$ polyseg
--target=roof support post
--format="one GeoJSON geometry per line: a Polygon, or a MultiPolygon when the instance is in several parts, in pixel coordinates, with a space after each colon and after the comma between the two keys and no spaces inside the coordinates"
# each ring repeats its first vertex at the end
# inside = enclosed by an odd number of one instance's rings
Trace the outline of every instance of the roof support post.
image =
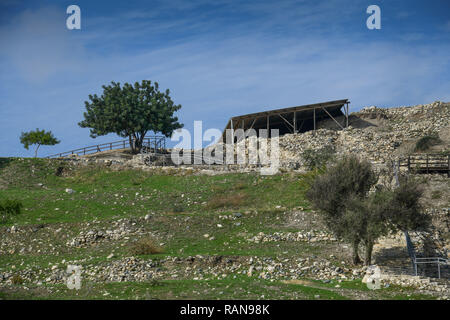
{"type": "Polygon", "coordinates": [[[257,119],[258,118],[255,118],[252,123],[249,129],[249,130],[252,129],[257,119]]]}
{"type": "Polygon", "coordinates": [[[268,114],[267,116],[267,138],[271,137],[270,136],[270,123],[269,119],[270,117],[268,114]]]}
{"type": "Polygon", "coordinates": [[[338,124],[341,129],[344,129],[340,123],[332,116],[331,115],[326,109],[322,107],[322,108],[327,114],[330,118],[338,124]]]}
{"type": "Polygon", "coordinates": [[[314,108],[313,111],[313,130],[315,131],[313,131],[315,135],[316,129],[316,108],[314,108]]]}
{"type": "Polygon", "coordinates": [[[346,126],[348,129],[349,122],[348,124],[349,116],[349,105],[350,104],[346,103],[346,126]]]}
{"type": "Polygon", "coordinates": [[[233,119],[231,119],[230,122],[231,133],[232,141],[232,145],[234,145],[234,134],[233,123],[233,119]]]}
{"type": "Polygon", "coordinates": [[[301,125],[300,123],[299,132],[301,130],[305,122],[305,120],[302,120],[301,125]]]}
{"type": "Polygon", "coordinates": [[[297,132],[296,117],[296,111],[294,111],[293,123],[294,125],[294,134],[298,133],[297,132]]]}
{"type": "MultiPolygon", "coordinates": [[[[279,117],[283,119],[286,123],[294,129],[294,126],[285,118],[280,114],[279,113],[279,117]]],[[[289,127],[288,128],[289,130],[289,127]]]]}

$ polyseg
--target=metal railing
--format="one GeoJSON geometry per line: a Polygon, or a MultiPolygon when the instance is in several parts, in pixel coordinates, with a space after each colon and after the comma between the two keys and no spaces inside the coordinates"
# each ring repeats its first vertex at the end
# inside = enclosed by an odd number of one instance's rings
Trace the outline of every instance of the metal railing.
{"type": "Polygon", "coordinates": [[[441,265],[449,265],[449,263],[448,259],[437,257],[428,257],[426,258],[415,258],[415,274],[417,277],[418,273],[418,264],[437,264],[438,276],[440,279],[441,277],[441,265]]]}
{"type": "MultiPolygon", "coordinates": [[[[44,158],[61,158],[73,155],[77,155],[78,156],[92,154],[108,150],[120,149],[131,148],[129,139],[125,139],[127,140],[123,140],[106,143],[90,146],[60,153],[54,154],[44,158]]],[[[150,136],[144,138],[143,143],[143,147],[150,148],[156,152],[167,149],[166,148],[165,136],[150,136]]],[[[134,139],[130,142],[134,143],[134,139]]]]}
{"type": "Polygon", "coordinates": [[[408,253],[411,259],[412,264],[414,271],[414,275],[417,276],[418,274],[418,265],[421,264],[437,264],[438,276],[438,278],[441,278],[441,265],[449,265],[449,260],[441,257],[416,257],[416,254],[414,246],[407,231],[406,231],[404,232],[407,246],[408,253]]]}

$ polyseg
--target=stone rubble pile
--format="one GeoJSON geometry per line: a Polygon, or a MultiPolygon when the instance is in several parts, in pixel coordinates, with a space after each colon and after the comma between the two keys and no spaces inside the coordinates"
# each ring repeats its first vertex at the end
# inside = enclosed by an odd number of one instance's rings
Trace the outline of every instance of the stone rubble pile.
{"type": "MultiPolygon", "coordinates": [[[[223,279],[230,277],[235,277],[240,274],[272,281],[281,280],[294,280],[306,277],[328,283],[339,283],[343,281],[361,279],[366,273],[367,267],[353,268],[335,260],[332,255],[329,260],[315,257],[287,259],[266,257],[235,257],[207,256],[198,255],[184,258],[176,257],[168,257],[158,260],[147,260],[134,257],[128,257],[99,264],[84,264],[82,270],[82,280],[90,282],[126,282],[133,281],[142,282],[151,280],[174,279],[187,277],[194,280],[223,279]]],[[[62,265],[54,265],[46,269],[33,269],[21,270],[15,273],[7,272],[0,272],[0,286],[10,285],[14,276],[20,275],[25,284],[30,283],[41,285],[45,283],[52,284],[63,284],[67,282],[66,264],[62,265]]],[[[434,279],[405,275],[394,275],[382,271],[380,281],[385,288],[388,284],[398,285],[404,287],[413,287],[425,293],[440,293],[440,299],[448,299],[450,295],[450,290],[448,282],[438,282],[434,279]]],[[[76,264],[80,261],[74,261],[67,264],[76,264]]]]}
{"type": "Polygon", "coordinates": [[[405,137],[410,138],[419,138],[425,133],[437,132],[444,127],[449,126],[450,110],[450,104],[438,101],[428,104],[412,106],[405,106],[394,108],[379,108],[372,106],[373,107],[364,108],[359,112],[357,114],[371,118],[381,118],[390,120],[390,125],[394,132],[404,132],[405,137]]]}
{"type": "Polygon", "coordinates": [[[77,247],[88,246],[100,241],[105,240],[116,240],[120,239],[122,235],[126,233],[125,231],[121,232],[120,230],[113,230],[115,231],[107,230],[106,232],[94,230],[90,230],[92,231],[84,232],[82,230],[78,236],[70,240],[66,244],[70,247],[77,247]]]}
{"type": "MultiPolygon", "coordinates": [[[[338,156],[350,153],[356,154],[376,164],[384,164],[400,155],[395,153],[403,143],[412,141],[427,135],[438,133],[444,128],[450,126],[450,103],[443,103],[438,101],[430,104],[409,107],[391,108],[387,109],[374,107],[368,107],[352,115],[349,127],[342,130],[335,128],[319,128],[315,131],[293,134],[285,134],[279,138],[279,147],[280,167],[290,169],[305,169],[305,163],[303,157],[304,151],[309,149],[317,151],[326,147],[332,147],[338,156]],[[382,119],[382,124],[378,126],[369,122],[373,119],[382,119]],[[365,126],[359,123],[366,121],[365,126]]],[[[252,167],[248,160],[256,154],[248,151],[254,144],[255,138],[248,138],[235,143],[234,149],[236,154],[244,152],[246,161],[241,167],[252,167]]],[[[271,153],[271,139],[258,138],[259,149],[271,153]]],[[[222,150],[226,150],[223,144],[218,144],[208,148],[213,149],[217,147],[222,150]]],[[[236,163],[239,158],[236,156],[236,163]]]]}
{"type": "Polygon", "coordinates": [[[384,282],[404,287],[412,287],[416,288],[420,290],[429,291],[440,292],[446,294],[446,296],[441,296],[442,299],[448,299],[450,296],[450,287],[448,282],[436,282],[435,279],[430,278],[426,277],[422,277],[409,275],[400,275],[384,274],[382,273],[381,277],[381,281],[384,282]]]}
{"type": "MultiPolygon", "coordinates": [[[[265,279],[295,279],[306,276],[319,280],[338,279],[342,281],[360,276],[360,271],[354,271],[343,263],[333,262],[315,257],[307,258],[286,259],[266,257],[230,257],[197,255],[184,258],[176,257],[168,257],[158,260],[146,260],[134,257],[128,257],[99,264],[91,264],[83,263],[82,276],[85,280],[96,282],[103,282],[146,281],[150,279],[172,279],[186,277],[196,280],[212,278],[221,279],[239,274],[265,279]]],[[[64,283],[67,279],[66,264],[79,264],[81,261],[71,261],[64,264],[57,264],[45,269],[29,269],[17,271],[13,275],[19,275],[24,281],[38,284],[47,283],[64,283]]],[[[11,272],[0,272],[0,284],[10,284],[13,276],[11,272]]]]}
{"type": "MultiPolygon", "coordinates": [[[[319,258],[315,256],[303,258],[242,257],[209,256],[197,255],[185,257],[167,257],[160,259],[143,259],[132,256],[110,261],[106,261],[99,264],[91,264],[86,261],[67,261],[44,268],[19,270],[15,272],[0,272],[0,286],[10,285],[14,276],[20,275],[25,284],[30,283],[41,285],[45,283],[54,284],[61,284],[66,283],[68,275],[66,271],[69,264],[82,265],[82,281],[97,282],[121,282],[136,281],[140,282],[152,280],[187,278],[195,280],[220,279],[235,277],[239,274],[272,281],[281,280],[294,280],[306,277],[327,283],[361,279],[366,273],[367,267],[354,268],[343,261],[338,261],[334,255],[330,255],[329,259],[319,258]]],[[[389,274],[382,269],[381,278],[382,285],[393,284],[405,287],[413,287],[425,292],[436,292],[441,294],[441,299],[447,299],[449,291],[448,282],[438,282],[434,279],[404,275],[389,274]]]]}
{"type": "Polygon", "coordinates": [[[405,142],[434,133],[438,133],[444,128],[450,126],[450,104],[445,104],[441,102],[435,102],[431,104],[417,106],[385,109],[376,107],[364,108],[355,115],[360,118],[381,118],[385,120],[383,130],[375,126],[368,126],[364,128],[357,128],[350,126],[342,130],[317,129],[315,133],[311,131],[300,134],[288,134],[280,137],[280,158],[282,166],[293,167],[292,163],[298,162],[300,166],[304,165],[302,158],[303,152],[308,149],[319,150],[326,146],[333,146],[337,154],[354,153],[375,163],[386,163],[390,160],[395,158],[394,152],[405,142]]]}
{"type": "Polygon", "coordinates": [[[297,232],[275,232],[271,234],[265,234],[263,231],[254,236],[247,239],[247,241],[257,243],[271,242],[284,241],[295,241],[306,242],[329,241],[337,241],[337,239],[330,234],[324,231],[310,230],[312,231],[304,232],[301,231],[297,232]]]}
{"type": "MultiPolygon", "coordinates": [[[[305,162],[303,158],[304,151],[310,149],[317,151],[327,146],[332,146],[338,156],[349,153],[354,153],[376,164],[384,164],[400,155],[395,153],[401,145],[429,134],[437,133],[450,125],[450,104],[437,101],[430,104],[393,108],[380,108],[373,106],[364,108],[358,112],[351,114],[349,127],[342,130],[335,128],[321,128],[320,124],[315,132],[309,131],[302,133],[282,135],[279,139],[279,145],[280,167],[290,169],[305,169],[305,162]],[[384,122],[380,126],[369,123],[373,118],[384,122]],[[367,119],[368,124],[363,126],[357,124],[367,119]]],[[[142,169],[149,169],[149,165],[145,163],[141,155],[134,155],[131,160],[123,159],[97,159],[93,157],[82,157],[74,156],[66,159],[81,165],[85,165],[95,163],[113,167],[126,167],[142,169]]],[[[211,166],[203,165],[207,169],[212,169],[221,171],[234,170],[243,170],[257,166],[249,163],[249,153],[250,139],[246,139],[235,144],[235,151],[244,150],[246,162],[238,166],[236,158],[235,160],[236,168],[228,166],[211,166]]],[[[271,139],[259,138],[258,142],[267,152],[271,151],[271,139]]],[[[226,149],[222,143],[207,147],[211,151],[219,146],[226,155],[226,149]]],[[[191,165],[190,169],[203,167],[201,165],[191,165]]]]}
{"type": "Polygon", "coordinates": [[[89,246],[101,241],[110,240],[129,239],[131,236],[148,235],[148,232],[146,233],[143,228],[136,227],[136,222],[133,222],[129,219],[124,218],[112,224],[119,227],[117,229],[109,230],[102,230],[88,229],[80,231],[79,235],[67,241],[66,245],[70,247],[84,247],[89,246]]]}

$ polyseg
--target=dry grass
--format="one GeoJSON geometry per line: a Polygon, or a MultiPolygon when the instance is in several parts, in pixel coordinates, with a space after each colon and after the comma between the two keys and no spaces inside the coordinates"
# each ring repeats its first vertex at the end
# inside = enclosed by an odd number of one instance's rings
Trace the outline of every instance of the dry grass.
{"type": "Polygon", "coordinates": [[[225,194],[227,195],[219,194],[221,195],[216,195],[209,200],[207,207],[210,209],[215,209],[228,207],[235,208],[239,207],[243,205],[244,205],[247,200],[248,196],[244,193],[236,193],[232,194],[225,194]]]}
{"type": "Polygon", "coordinates": [[[23,284],[24,280],[23,279],[20,275],[14,275],[11,279],[11,283],[15,285],[19,285],[23,284]]]}
{"type": "Polygon", "coordinates": [[[242,182],[239,182],[237,183],[233,186],[234,191],[235,190],[242,190],[247,188],[247,185],[246,184],[242,182]]]}
{"type": "Polygon", "coordinates": [[[146,237],[139,240],[131,246],[131,252],[135,255],[141,255],[156,254],[163,253],[164,249],[155,242],[155,240],[150,237],[146,237]]]}
{"type": "Polygon", "coordinates": [[[297,279],[293,279],[291,280],[283,280],[280,282],[287,284],[294,284],[299,285],[310,286],[314,285],[314,282],[306,280],[297,279]]]}

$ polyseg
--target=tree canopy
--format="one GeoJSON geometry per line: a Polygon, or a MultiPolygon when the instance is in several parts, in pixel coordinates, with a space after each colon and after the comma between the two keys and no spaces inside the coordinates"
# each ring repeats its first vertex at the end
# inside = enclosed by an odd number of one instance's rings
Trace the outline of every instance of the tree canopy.
{"type": "Polygon", "coordinates": [[[176,105],[171,98],[169,89],[163,92],[159,92],[159,86],[157,82],[152,83],[150,80],[143,80],[141,83],[137,82],[133,85],[126,83],[122,86],[117,82],[112,82],[107,86],[102,86],[104,92],[100,97],[96,94],[88,96],[90,101],[85,101],[86,112],[84,112],[84,120],[79,122],[79,126],[86,128],[90,128],[90,135],[94,138],[98,136],[114,133],[122,137],[128,137],[133,153],[139,152],[142,147],[143,140],[148,131],[152,131],[156,133],[160,132],[168,138],[173,132],[173,131],[182,127],[174,113],[180,109],[182,105],[176,105]]]}
{"type": "Polygon", "coordinates": [[[37,157],[37,153],[40,146],[43,145],[55,145],[59,143],[60,143],[60,141],[54,137],[51,131],[45,132],[47,131],[43,130],[36,129],[35,131],[23,132],[22,133],[20,137],[20,141],[24,146],[27,150],[28,150],[31,145],[37,145],[36,149],[35,150],[35,157],[37,157]]]}

